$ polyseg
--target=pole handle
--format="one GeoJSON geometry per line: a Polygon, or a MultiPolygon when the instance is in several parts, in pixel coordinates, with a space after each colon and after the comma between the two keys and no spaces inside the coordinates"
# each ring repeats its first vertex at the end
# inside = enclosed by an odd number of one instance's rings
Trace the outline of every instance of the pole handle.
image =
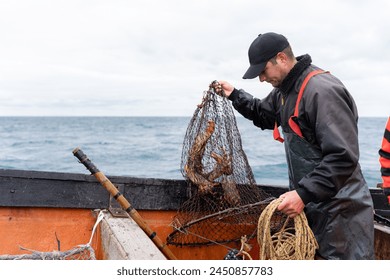
{"type": "Polygon", "coordinates": [[[84,153],[80,148],[75,148],[73,151],[74,156],[90,171],[92,175],[97,174],[95,173],[101,172],[99,170],[84,153]]]}
{"type": "Polygon", "coordinates": [[[119,191],[115,185],[111,183],[111,182],[91,161],[84,153],[80,148],[75,148],[73,151],[74,156],[82,163],[101,184],[119,203],[122,207],[129,215],[147,235],[167,258],[173,260],[177,259],[168,247],[161,240],[145,221],[127,200],[119,191]]]}

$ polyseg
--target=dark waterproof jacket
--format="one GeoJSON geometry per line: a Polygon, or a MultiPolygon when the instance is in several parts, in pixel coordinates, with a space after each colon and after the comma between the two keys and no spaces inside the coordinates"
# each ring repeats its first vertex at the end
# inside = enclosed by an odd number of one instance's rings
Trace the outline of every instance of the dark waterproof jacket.
{"type": "Polygon", "coordinates": [[[297,58],[298,62],[284,80],[280,88],[276,88],[265,98],[261,100],[256,98],[242,90],[235,89],[229,97],[235,109],[262,129],[274,129],[275,123],[282,128],[285,138],[285,147],[289,171],[290,189],[296,189],[305,204],[305,210],[310,226],[314,233],[319,244],[318,254],[325,259],[374,259],[374,243],[373,204],[368,187],[364,179],[358,162],[359,158],[359,150],[357,128],[358,116],[356,106],[352,97],[342,83],[335,77],[329,73],[317,75],[311,78],[307,85],[300,103],[297,121],[304,138],[295,137],[288,123],[289,118],[293,115],[299,90],[304,79],[310,72],[319,68],[311,64],[311,59],[308,54],[297,58]]]}

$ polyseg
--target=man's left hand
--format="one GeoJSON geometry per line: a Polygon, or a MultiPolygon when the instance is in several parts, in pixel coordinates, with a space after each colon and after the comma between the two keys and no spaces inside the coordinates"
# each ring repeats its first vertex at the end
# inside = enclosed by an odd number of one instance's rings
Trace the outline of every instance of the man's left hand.
{"type": "Polygon", "coordinates": [[[283,199],[277,209],[282,212],[289,216],[291,218],[293,218],[298,215],[303,211],[305,205],[304,204],[302,200],[296,191],[294,190],[295,191],[290,191],[283,194],[279,197],[283,199]]]}

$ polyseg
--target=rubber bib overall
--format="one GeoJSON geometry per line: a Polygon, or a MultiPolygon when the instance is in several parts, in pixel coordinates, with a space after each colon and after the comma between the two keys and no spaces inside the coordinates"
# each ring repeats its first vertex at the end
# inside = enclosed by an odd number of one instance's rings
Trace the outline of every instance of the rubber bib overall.
{"type": "MultiPolygon", "coordinates": [[[[359,164],[354,172],[335,196],[326,201],[318,203],[311,202],[305,205],[305,213],[308,219],[310,227],[315,235],[319,245],[318,255],[325,259],[374,259],[373,242],[374,229],[373,224],[373,209],[371,196],[360,169],[359,164]]],[[[298,116],[298,108],[300,101],[299,94],[296,105],[296,111],[290,119],[288,128],[283,128],[285,149],[289,172],[290,190],[299,188],[298,182],[306,175],[313,171],[322,159],[322,155],[321,150],[304,139],[298,126],[294,121],[294,116],[298,116]]],[[[306,85],[312,76],[326,72],[317,70],[310,73],[306,78],[301,87],[300,91],[302,96],[306,85]]]]}

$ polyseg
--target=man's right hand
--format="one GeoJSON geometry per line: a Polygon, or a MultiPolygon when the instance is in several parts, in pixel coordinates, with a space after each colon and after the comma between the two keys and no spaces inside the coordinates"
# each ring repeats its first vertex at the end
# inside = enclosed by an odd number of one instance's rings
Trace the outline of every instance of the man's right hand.
{"type": "Polygon", "coordinates": [[[219,81],[220,85],[221,85],[223,90],[226,97],[229,97],[232,92],[233,92],[234,88],[235,87],[231,85],[231,84],[226,81],[219,81]]]}

